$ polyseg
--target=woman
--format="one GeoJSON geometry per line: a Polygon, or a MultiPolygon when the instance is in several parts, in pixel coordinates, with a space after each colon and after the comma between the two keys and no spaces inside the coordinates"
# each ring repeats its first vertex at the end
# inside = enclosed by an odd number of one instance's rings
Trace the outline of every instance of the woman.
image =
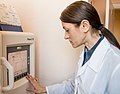
{"type": "Polygon", "coordinates": [[[63,82],[63,83],[53,85],[45,87],[43,87],[37,83],[37,82],[30,74],[26,77],[34,87],[34,90],[29,89],[27,90],[33,92],[38,93],[47,92],[47,94],[119,94],[120,92],[120,81],[119,83],[120,75],[120,46],[113,34],[102,25],[98,14],[94,7],[90,4],[84,1],[76,1],[67,7],[61,14],[60,18],[64,31],[65,29],[65,34],[64,38],[68,40],[72,45],[73,48],[76,48],[82,45],[85,45],[84,49],[81,55],[80,54],[80,59],[78,63],[78,69],[74,77],[73,78],[63,82]]]}

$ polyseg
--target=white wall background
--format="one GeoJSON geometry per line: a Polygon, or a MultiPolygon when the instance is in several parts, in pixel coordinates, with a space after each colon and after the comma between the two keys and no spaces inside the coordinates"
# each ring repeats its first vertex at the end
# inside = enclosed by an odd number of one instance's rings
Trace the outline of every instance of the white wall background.
{"type": "Polygon", "coordinates": [[[64,31],[62,28],[59,18],[60,14],[66,6],[75,1],[76,0],[7,0],[11,3],[12,3],[19,15],[24,32],[32,32],[35,34],[36,40],[36,75],[40,80],[41,83],[45,85],[53,84],[54,83],[59,82],[70,77],[73,73],[75,69],[75,65],[76,65],[79,58],[80,50],[80,48],[74,49],[72,48],[71,44],[67,41],[64,40],[64,31]]]}

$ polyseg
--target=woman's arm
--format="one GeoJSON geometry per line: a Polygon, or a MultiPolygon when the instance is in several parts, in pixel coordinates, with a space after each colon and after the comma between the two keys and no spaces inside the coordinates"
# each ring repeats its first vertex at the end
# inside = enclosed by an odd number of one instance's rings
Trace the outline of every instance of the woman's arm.
{"type": "Polygon", "coordinates": [[[43,93],[52,94],[73,94],[74,92],[75,84],[74,80],[75,82],[74,78],[67,80],[66,80],[61,83],[56,84],[44,87],[39,84],[37,79],[32,77],[29,73],[26,77],[29,82],[31,83],[34,88],[35,89],[28,89],[26,90],[37,94],[43,93]]]}

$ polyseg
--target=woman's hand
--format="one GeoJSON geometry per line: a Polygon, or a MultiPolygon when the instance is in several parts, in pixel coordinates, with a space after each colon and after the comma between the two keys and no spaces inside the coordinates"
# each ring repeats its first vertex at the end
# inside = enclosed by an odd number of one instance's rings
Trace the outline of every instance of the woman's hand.
{"type": "Polygon", "coordinates": [[[39,86],[38,79],[34,78],[33,78],[29,73],[26,77],[27,80],[31,83],[34,88],[35,89],[29,89],[31,88],[25,89],[30,92],[34,92],[36,94],[45,93],[46,92],[46,88],[40,85],[39,86]]]}

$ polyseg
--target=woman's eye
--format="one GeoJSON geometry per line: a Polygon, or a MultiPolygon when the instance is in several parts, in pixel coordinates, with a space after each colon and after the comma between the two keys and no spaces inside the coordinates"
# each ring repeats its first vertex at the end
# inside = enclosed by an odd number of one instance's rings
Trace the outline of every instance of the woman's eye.
{"type": "Polygon", "coordinates": [[[69,30],[66,30],[66,32],[69,32],[69,30]]]}

